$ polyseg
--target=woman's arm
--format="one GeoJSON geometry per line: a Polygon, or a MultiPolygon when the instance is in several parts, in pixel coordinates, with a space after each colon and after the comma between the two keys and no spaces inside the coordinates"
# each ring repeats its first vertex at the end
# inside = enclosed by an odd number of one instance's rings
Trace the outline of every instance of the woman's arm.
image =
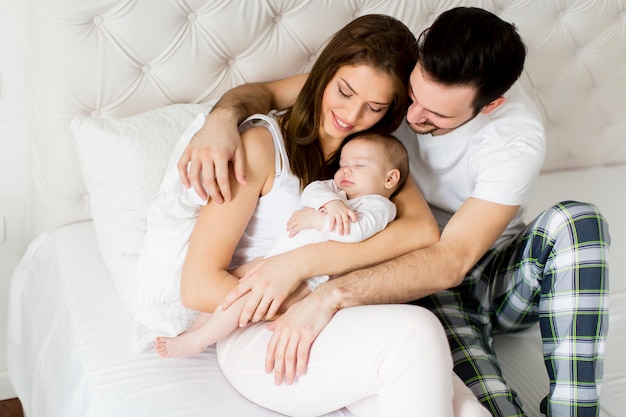
{"type": "Polygon", "coordinates": [[[232,196],[229,177],[229,162],[233,163],[235,178],[240,184],[247,185],[246,172],[244,165],[244,154],[237,127],[247,117],[256,113],[264,114],[273,109],[283,109],[291,105],[295,100],[307,77],[307,73],[272,82],[245,84],[230,90],[223,96],[208,115],[203,126],[194,136],[180,158],[177,165],[181,181],[186,187],[192,186],[198,195],[204,199],[209,195],[215,202],[229,201],[232,196]]]}
{"type": "Polygon", "coordinates": [[[338,275],[380,263],[417,249],[431,245],[439,240],[439,229],[430,209],[414,181],[410,178],[394,199],[397,209],[397,218],[383,230],[365,241],[358,243],[343,243],[331,241],[309,245],[262,260],[247,273],[234,290],[229,293],[221,304],[222,308],[226,308],[238,298],[248,292],[256,293],[252,303],[246,305],[239,322],[246,322],[250,318],[255,321],[274,314],[277,307],[288,295],[283,292],[284,288],[292,287],[310,277],[322,275],[338,275]],[[259,306],[272,306],[268,311],[256,310],[259,306]],[[272,284],[275,280],[280,282],[272,284]]]}
{"type": "Polygon", "coordinates": [[[233,185],[233,197],[228,203],[218,204],[211,199],[201,210],[193,230],[181,277],[181,299],[186,307],[202,311],[213,312],[225,295],[237,285],[238,279],[227,270],[235,249],[257,205],[259,197],[271,187],[273,180],[275,154],[272,136],[264,127],[249,129],[242,135],[244,150],[255,157],[246,159],[245,166],[249,176],[249,184],[245,188],[235,181],[233,185]]]}
{"type": "Polygon", "coordinates": [[[397,209],[396,219],[387,225],[385,229],[363,242],[346,244],[331,241],[305,247],[292,251],[289,256],[294,256],[292,262],[302,262],[300,273],[303,279],[318,275],[336,275],[380,263],[411,251],[431,245],[439,240],[439,229],[435,219],[428,205],[421,192],[410,176],[401,190],[393,199],[397,209]],[[333,253],[333,257],[324,256],[324,253],[333,253]]]}
{"type": "MultiPolygon", "coordinates": [[[[379,233],[360,243],[343,243],[330,241],[306,246],[288,252],[282,260],[278,259],[282,254],[263,261],[253,270],[258,274],[260,268],[274,261],[286,262],[298,267],[289,269],[303,280],[311,276],[324,275],[337,275],[383,262],[414,250],[428,246],[438,241],[439,237],[439,230],[435,219],[422,194],[413,180],[409,178],[406,184],[393,200],[397,208],[397,215],[395,220],[379,233]],[[333,256],[327,256],[331,252],[333,256]]],[[[279,264],[271,270],[279,274],[282,268],[279,264]]],[[[247,274],[246,279],[251,275],[247,274]]]]}

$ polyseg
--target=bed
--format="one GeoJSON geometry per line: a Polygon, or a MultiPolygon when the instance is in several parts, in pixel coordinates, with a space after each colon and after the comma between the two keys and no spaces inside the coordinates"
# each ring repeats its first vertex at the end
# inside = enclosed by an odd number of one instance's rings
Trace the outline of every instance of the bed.
{"type": "MultiPolygon", "coordinates": [[[[137,351],[129,301],[135,288],[133,273],[144,238],[146,204],[160,185],[181,133],[197,114],[208,111],[216,99],[229,88],[245,82],[274,79],[308,70],[325,39],[357,15],[382,12],[398,17],[418,34],[443,10],[456,5],[476,5],[491,10],[518,27],[530,51],[521,83],[542,112],[548,133],[548,155],[527,215],[528,219],[552,203],[568,198],[595,202],[609,220],[612,236],[610,326],[600,416],[619,417],[626,407],[626,362],[619,357],[626,342],[626,198],[621,190],[626,176],[626,1],[582,1],[552,2],[526,1],[420,1],[344,0],[340,1],[248,0],[237,1],[161,0],[32,0],[29,9],[30,24],[32,169],[35,193],[32,209],[32,241],[11,278],[7,340],[7,363],[10,380],[28,417],[278,416],[246,400],[229,385],[218,367],[214,347],[190,358],[161,359],[152,351],[137,351]]],[[[519,394],[529,416],[540,416],[538,404],[548,390],[537,326],[529,331],[494,338],[505,376],[519,394]]],[[[347,410],[338,410],[329,416],[351,416],[347,410]]]]}

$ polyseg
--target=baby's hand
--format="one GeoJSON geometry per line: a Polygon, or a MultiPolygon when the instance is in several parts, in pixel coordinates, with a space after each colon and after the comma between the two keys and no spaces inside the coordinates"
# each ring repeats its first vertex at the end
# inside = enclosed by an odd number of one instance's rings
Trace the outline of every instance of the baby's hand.
{"type": "Polygon", "coordinates": [[[323,225],[326,214],[318,212],[312,208],[305,207],[303,209],[295,211],[287,223],[287,229],[289,233],[289,237],[292,237],[302,230],[315,228],[313,229],[322,230],[323,225]]]}
{"type": "Polygon", "coordinates": [[[333,232],[336,228],[339,235],[350,235],[350,221],[355,222],[357,219],[357,213],[351,209],[341,200],[332,200],[324,205],[323,208],[329,217],[329,232],[333,232]]]}

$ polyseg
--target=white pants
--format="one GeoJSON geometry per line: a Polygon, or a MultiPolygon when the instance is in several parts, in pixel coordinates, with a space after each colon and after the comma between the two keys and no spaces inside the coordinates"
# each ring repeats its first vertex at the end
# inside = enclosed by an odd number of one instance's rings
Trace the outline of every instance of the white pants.
{"type": "Polygon", "coordinates": [[[216,344],[219,363],[228,380],[244,396],[263,407],[291,416],[318,416],[345,407],[359,417],[380,416],[399,417],[420,415],[432,417],[489,416],[487,411],[452,371],[452,361],[448,343],[442,325],[432,313],[421,307],[405,305],[375,305],[341,309],[320,334],[313,344],[306,373],[290,386],[286,385],[275,386],[272,374],[265,374],[264,367],[266,349],[272,333],[265,328],[265,323],[258,323],[236,331],[216,344]]]}

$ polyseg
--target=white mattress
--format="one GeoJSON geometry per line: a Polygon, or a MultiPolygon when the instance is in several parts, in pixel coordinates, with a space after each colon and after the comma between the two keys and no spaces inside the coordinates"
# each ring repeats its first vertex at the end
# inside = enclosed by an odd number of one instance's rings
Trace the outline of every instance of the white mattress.
{"type": "MultiPolygon", "coordinates": [[[[218,366],[214,347],[201,354],[186,358],[160,358],[152,351],[139,353],[134,349],[131,316],[116,295],[96,246],[91,223],[80,223],[61,228],[52,233],[41,236],[32,243],[13,277],[10,298],[8,340],[8,365],[11,382],[21,400],[28,417],[137,417],[172,416],[181,417],[208,416],[231,417],[276,416],[280,415],[254,405],[239,395],[224,378],[218,366]]],[[[338,411],[327,416],[352,416],[348,411],[338,411]]]]}
{"type": "MultiPolygon", "coordinates": [[[[30,245],[12,279],[9,310],[7,361],[10,379],[29,417],[98,417],[189,416],[250,417],[279,415],[252,404],[238,394],[222,376],[212,347],[200,355],[188,358],[162,359],[151,351],[139,353],[134,349],[131,317],[114,291],[110,278],[97,249],[91,223],[87,222],[63,227],[54,232],[39,237],[30,245]]],[[[593,194],[594,185],[610,179],[617,183],[626,175],[626,165],[616,171],[614,167],[581,172],[576,191],[556,187],[564,173],[544,176],[539,183],[530,216],[567,195],[579,199],[597,202],[611,223],[612,244],[610,325],[600,417],[621,417],[626,406],[626,362],[621,358],[626,341],[626,283],[624,279],[626,251],[626,198],[618,205],[609,203],[610,197],[601,192],[593,194]]],[[[538,406],[547,389],[546,371],[543,367],[539,333],[537,326],[529,331],[496,337],[495,346],[507,381],[519,393],[529,417],[539,417],[538,406]]],[[[328,415],[335,417],[352,415],[344,410],[328,415]]]]}

